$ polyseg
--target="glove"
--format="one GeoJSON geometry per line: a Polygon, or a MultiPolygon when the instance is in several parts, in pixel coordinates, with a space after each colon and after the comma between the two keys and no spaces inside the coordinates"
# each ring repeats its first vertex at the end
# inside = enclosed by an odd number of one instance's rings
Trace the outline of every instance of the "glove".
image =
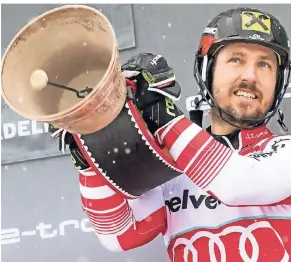
{"type": "Polygon", "coordinates": [[[157,98],[158,96],[153,94],[159,93],[175,101],[180,100],[181,90],[180,86],[176,80],[174,71],[168,64],[166,60],[163,56],[159,55],[155,55],[151,53],[141,53],[129,59],[125,64],[121,65],[121,70],[123,74],[127,79],[132,80],[137,80],[138,90],[145,91],[139,85],[146,88],[149,91],[153,91],[151,98],[157,98]]]}
{"type": "Polygon", "coordinates": [[[70,152],[72,160],[76,169],[79,170],[84,170],[90,167],[90,165],[89,165],[80,151],[78,146],[74,139],[72,134],[62,128],[61,128],[57,125],[53,124],[49,124],[49,133],[51,133],[51,136],[55,138],[59,138],[59,150],[65,153],[65,149],[67,144],[69,147],[70,152]]]}
{"type": "Polygon", "coordinates": [[[181,88],[175,77],[174,71],[168,64],[166,60],[163,56],[150,53],[141,53],[129,59],[126,63],[122,65],[121,70],[124,76],[128,79],[136,83],[136,89],[134,95],[136,106],[140,111],[144,120],[147,124],[149,129],[152,134],[160,127],[172,120],[174,118],[182,114],[182,111],[177,108],[173,101],[179,100],[181,95],[181,88]]]}

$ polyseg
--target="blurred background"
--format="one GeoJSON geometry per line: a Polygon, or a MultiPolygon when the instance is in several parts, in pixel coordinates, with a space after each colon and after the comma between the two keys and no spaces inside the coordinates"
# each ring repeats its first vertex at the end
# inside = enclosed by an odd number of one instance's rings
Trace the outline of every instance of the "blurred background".
{"type": "MultiPolygon", "coordinates": [[[[78,177],[68,154],[62,154],[58,149],[58,143],[49,136],[47,125],[24,119],[12,112],[2,100],[1,123],[2,163],[1,167],[2,175],[2,219],[1,230],[2,262],[102,262],[169,261],[162,237],[157,238],[149,244],[137,249],[122,253],[112,253],[106,250],[99,242],[81,209],[78,181],[78,177]]],[[[182,98],[177,104],[186,114],[185,99],[189,96],[196,95],[197,87],[192,74],[194,57],[200,36],[210,19],[225,9],[241,6],[255,7],[273,13],[284,25],[291,36],[291,28],[290,17],[291,5],[284,4],[278,5],[264,4],[243,5],[235,4],[155,4],[88,4],[104,13],[112,23],[116,33],[120,49],[121,62],[140,52],[150,52],[165,56],[169,63],[175,70],[176,76],[182,87],[182,98]]],[[[48,4],[1,4],[1,48],[2,56],[7,46],[17,32],[28,22],[36,16],[46,11],[62,5],[48,4]]],[[[291,87],[289,89],[281,107],[285,114],[285,123],[291,131],[291,87]]],[[[280,129],[275,117],[269,126],[273,132],[281,133],[280,129]]]]}

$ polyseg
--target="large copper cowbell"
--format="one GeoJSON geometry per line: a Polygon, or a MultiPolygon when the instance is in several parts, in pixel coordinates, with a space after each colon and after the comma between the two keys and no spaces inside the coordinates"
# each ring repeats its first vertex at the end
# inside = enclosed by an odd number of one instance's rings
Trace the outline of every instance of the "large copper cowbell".
{"type": "Polygon", "coordinates": [[[2,96],[11,109],[27,119],[56,124],[73,133],[78,146],[91,167],[108,181],[110,185],[127,198],[135,198],[160,185],[178,176],[182,173],[167,151],[160,148],[148,130],[139,112],[132,101],[126,99],[126,82],[120,71],[119,53],[115,33],[108,19],[99,11],[91,7],[79,5],[66,5],[47,12],[37,17],[20,30],[8,46],[4,55],[2,65],[2,96]],[[29,79],[35,69],[42,69],[47,73],[49,81],[68,86],[79,90],[88,87],[94,90],[84,98],[77,98],[73,92],[49,86],[41,90],[37,90],[31,87],[29,79]]]}
{"type": "Polygon", "coordinates": [[[65,5],[42,14],[31,21],[18,32],[7,48],[2,61],[2,95],[9,107],[22,116],[29,119],[44,122],[57,124],[69,131],[83,134],[92,133],[105,127],[118,115],[123,107],[126,95],[125,79],[121,74],[118,47],[114,30],[108,19],[99,11],[91,7],[80,5],[65,5]],[[68,86],[78,90],[88,87],[94,90],[84,99],[78,98],[75,93],[49,86],[41,90],[33,89],[29,81],[32,72],[37,69],[43,70],[47,73],[49,81],[68,86]]]}

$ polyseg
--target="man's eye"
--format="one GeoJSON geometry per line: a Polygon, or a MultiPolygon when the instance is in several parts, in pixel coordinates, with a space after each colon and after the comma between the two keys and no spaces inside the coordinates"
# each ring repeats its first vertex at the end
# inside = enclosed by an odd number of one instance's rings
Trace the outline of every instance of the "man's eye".
{"type": "Polygon", "coordinates": [[[235,62],[233,63],[241,62],[241,59],[238,57],[233,57],[228,61],[231,62],[235,62]]]}
{"type": "Polygon", "coordinates": [[[264,67],[271,68],[270,64],[266,62],[262,61],[259,63],[259,66],[264,67]]]}

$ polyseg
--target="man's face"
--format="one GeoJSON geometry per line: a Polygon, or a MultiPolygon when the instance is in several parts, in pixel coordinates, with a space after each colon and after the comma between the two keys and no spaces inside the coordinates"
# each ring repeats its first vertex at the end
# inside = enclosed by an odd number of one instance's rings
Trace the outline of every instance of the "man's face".
{"type": "MultiPolygon", "coordinates": [[[[259,117],[264,117],[268,112],[273,103],[274,95],[277,79],[277,58],[274,52],[269,48],[253,44],[235,43],[222,48],[219,52],[216,59],[213,82],[213,95],[217,104],[228,113],[234,115],[236,119],[245,118],[255,119],[259,117]]],[[[235,121],[226,115],[225,116],[227,119],[242,127],[248,122],[246,121],[235,121]]]]}

